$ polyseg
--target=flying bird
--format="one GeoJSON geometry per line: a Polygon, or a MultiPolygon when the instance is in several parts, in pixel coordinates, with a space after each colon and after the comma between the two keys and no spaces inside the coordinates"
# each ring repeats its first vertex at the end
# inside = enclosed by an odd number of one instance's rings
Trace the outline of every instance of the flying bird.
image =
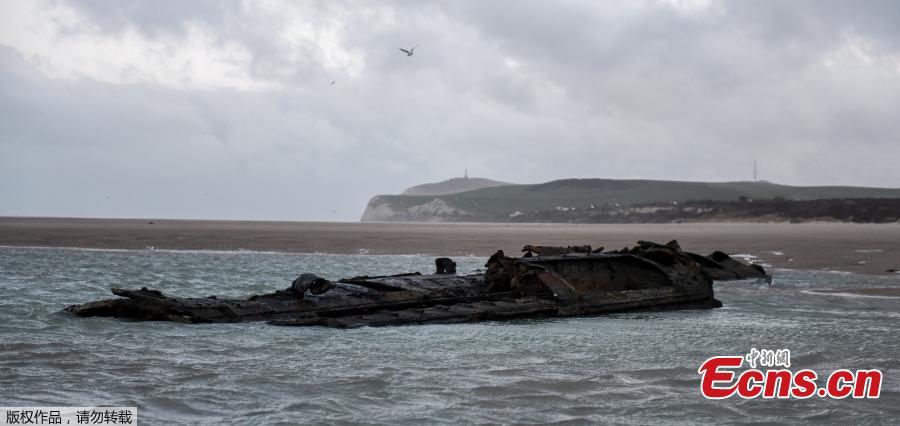
{"type": "Polygon", "coordinates": [[[401,48],[398,49],[403,52],[408,56],[412,56],[415,48],[418,47],[417,45],[412,48],[408,50],[401,48]]]}
{"type": "Polygon", "coordinates": [[[333,81],[329,84],[334,85],[335,83],[335,81],[333,81]]]}

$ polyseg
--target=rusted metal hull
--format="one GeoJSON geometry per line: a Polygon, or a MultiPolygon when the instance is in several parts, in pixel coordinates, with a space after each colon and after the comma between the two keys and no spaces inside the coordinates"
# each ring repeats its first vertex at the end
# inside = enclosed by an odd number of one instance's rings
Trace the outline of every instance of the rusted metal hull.
{"type": "Polygon", "coordinates": [[[722,305],[714,298],[712,276],[731,278],[747,278],[765,272],[760,269],[729,268],[710,258],[697,259],[698,255],[684,252],[675,244],[662,245],[643,242],[631,250],[550,257],[508,258],[499,252],[490,258],[486,273],[461,276],[447,274],[425,275],[415,274],[375,277],[358,277],[323,283],[319,277],[300,276],[289,289],[242,299],[194,298],[169,297],[157,291],[112,289],[117,298],[70,306],[65,310],[79,316],[109,316],[131,320],[206,323],[262,321],[281,326],[325,326],[345,328],[367,326],[494,321],[513,319],[592,315],[632,310],[693,308],[710,308],[722,305]],[[317,283],[319,294],[309,291],[310,283],[317,283]]]}

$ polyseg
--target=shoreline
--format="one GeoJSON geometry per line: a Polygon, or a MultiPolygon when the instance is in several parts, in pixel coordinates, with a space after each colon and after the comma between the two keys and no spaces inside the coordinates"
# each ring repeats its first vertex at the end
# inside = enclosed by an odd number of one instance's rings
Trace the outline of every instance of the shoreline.
{"type": "Polygon", "coordinates": [[[751,255],[755,261],[777,268],[846,272],[879,275],[894,275],[889,269],[900,269],[900,224],[866,224],[823,222],[792,224],[787,223],[727,222],[670,224],[542,224],[436,223],[289,222],[189,220],[0,217],[0,246],[101,249],[137,249],[227,251],[294,253],[456,256],[489,256],[499,248],[514,256],[524,244],[557,245],[576,245],[587,244],[612,250],[634,245],[640,239],[663,243],[676,238],[685,250],[706,254],[718,249],[733,255],[751,255]]]}
{"type": "MultiPolygon", "coordinates": [[[[225,254],[261,254],[294,255],[337,256],[351,256],[355,255],[362,256],[415,256],[434,257],[441,256],[430,253],[408,253],[390,254],[313,252],[282,251],[274,250],[263,251],[242,249],[186,249],[147,247],[143,248],[107,248],[64,246],[7,245],[0,243],[0,249],[59,250],[108,252],[130,252],[151,251],[167,253],[225,254]]],[[[825,268],[819,269],[802,269],[777,266],[765,264],[766,272],[782,270],[783,271],[804,271],[825,274],[892,276],[897,275],[900,279],[900,271],[888,272],[881,274],[872,274],[829,269],[825,268]]],[[[828,294],[841,295],[845,293],[853,293],[857,289],[823,289],[809,291],[816,294],[828,294]]],[[[896,288],[881,288],[873,289],[865,288],[866,291],[875,290],[892,292],[891,297],[900,297],[900,287],[896,288]]],[[[743,261],[747,261],[746,255],[738,254],[733,256],[743,261]]],[[[888,297],[881,295],[869,295],[865,297],[888,297]]],[[[488,259],[487,255],[477,257],[488,259]]],[[[473,253],[466,256],[477,256],[473,253]]],[[[867,294],[863,292],[858,295],[867,294]]]]}

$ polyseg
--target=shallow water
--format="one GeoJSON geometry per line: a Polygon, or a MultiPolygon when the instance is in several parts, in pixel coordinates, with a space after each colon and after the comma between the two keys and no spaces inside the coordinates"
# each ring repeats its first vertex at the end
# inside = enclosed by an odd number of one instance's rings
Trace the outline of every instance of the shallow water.
{"type": "MultiPolygon", "coordinates": [[[[821,288],[882,287],[900,285],[900,278],[777,270],[772,286],[746,281],[716,284],[716,294],[726,307],[714,310],[633,313],[584,318],[343,330],[240,324],[194,325],[126,322],[105,318],[78,319],[59,312],[65,305],[110,297],[109,287],[149,287],[173,294],[241,296],[284,288],[302,271],[330,277],[432,270],[431,256],[310,255],[238,252],[121,251],[0,247],[0,406],[137,406],[141,423],[434,423],[626,423],[631,424],[796,422],[870,424],[890,424],[900,417],[900,364],[897,353],[900,340],[900,299],[814,293],[821,288]],[[822,375],[838,368],[881,369],[885,376],[881,399],[705,400],[700,395],[697,368],[708,356],[745,354],[750,348],[791,349],[793,369],[810,368],[822,375]]],[[[482,258],[457,258],[462,272],[483,266],[482,258]]]]}

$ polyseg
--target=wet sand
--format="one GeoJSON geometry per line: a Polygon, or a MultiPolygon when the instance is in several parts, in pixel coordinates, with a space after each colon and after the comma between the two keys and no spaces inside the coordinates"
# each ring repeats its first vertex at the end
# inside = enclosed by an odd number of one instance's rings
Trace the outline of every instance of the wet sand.
{"type": "Polygon", "coordinates": [[[589,244],[614,249],[632,245],[638,240],[668,241],[676,238],[686,250],[707,254],[715,249],[732,254],[756,255],[757,261],[777,267],[813,270],[830,270],[869,274],[893,274],[890,269],[900,269],[900,224],[786,223],[606,224],[591,225],[559,224],[385,223],[264,222],[133,219],[85,219],[0,217],[0,245],[132,249],[221,250],[244,250],[313,253],[423,254],[457,256],[487,256],[499,249],[516,255],[524,244],[559,245],[589,244]]]}

